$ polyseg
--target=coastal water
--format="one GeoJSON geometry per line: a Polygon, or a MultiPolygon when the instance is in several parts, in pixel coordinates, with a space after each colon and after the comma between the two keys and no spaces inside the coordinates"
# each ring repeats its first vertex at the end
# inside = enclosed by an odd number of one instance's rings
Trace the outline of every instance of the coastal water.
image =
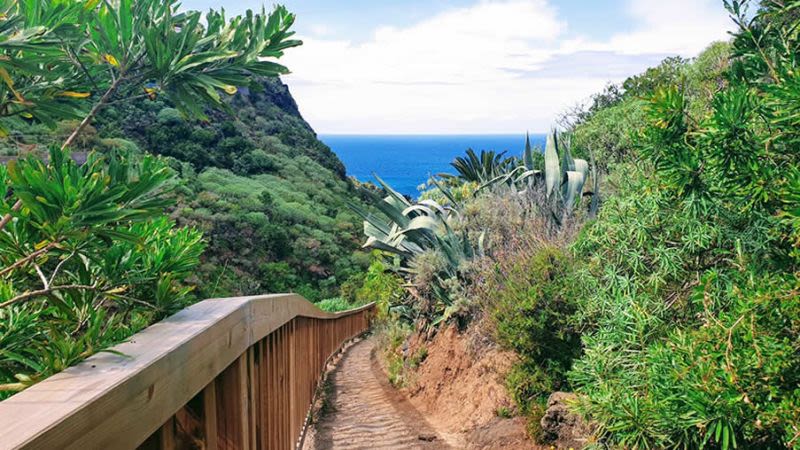
{"type": "MultiPolygon", "coordinates": [[[[336,153],[346,166],[347,173],[361,181],[374,181],[373,172],[401,193],[414,197],[419,193],[417,187],[427,181],[430,176],[440,173],[455,173],[450,164],[456,156],[462,156],[468,147],[478,152],[484,150],[507,151],[507,155],[521,155],[524,149],[525,134],[518,135],[321,135],[320,139],[336,153]]],[[[543,147],[545,135],[531,135],[532,145],[543,147]]]]}

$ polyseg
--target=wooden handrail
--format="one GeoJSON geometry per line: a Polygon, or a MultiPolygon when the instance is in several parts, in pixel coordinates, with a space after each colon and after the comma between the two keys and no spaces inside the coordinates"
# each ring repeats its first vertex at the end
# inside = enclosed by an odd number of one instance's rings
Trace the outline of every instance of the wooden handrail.
{"type": "Polygon", "coordinates": [[[79,364],[55,375],[0,403],[0,449],[165,449],[181,448],[228,449],[290,449],[295,447],[303,432],[308,411],[326,362],[345,342],[368,330],[375,304],[339,313],[325,313],[297,294],[272,295],[205,300],[149,327],[107,352],[96,354],[79,364]]]}

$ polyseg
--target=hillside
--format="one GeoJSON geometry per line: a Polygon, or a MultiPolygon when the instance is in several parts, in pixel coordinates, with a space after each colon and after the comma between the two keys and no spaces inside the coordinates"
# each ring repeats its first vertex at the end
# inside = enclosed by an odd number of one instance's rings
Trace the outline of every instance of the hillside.
{"type": "Polygon", "coordinates": [[[354,187],[346,177],[343,164],[327,146],[317,139],[315,132],[303,118],[286,85],[277,79],[264,79],[249,88],[242,88],[228,103],[229,111],[211,112],[207,121],[187,121],[179,112],[160,101],[133,102],[107,110],[96,124],[101,142],[116,138],[133,140],[142,150],[169,157],[171,166],[179,172],[182,184],[172,216],[180,223],[200,228],[209,243],[197,279],[198,296],[205,297],[293,291],[315,301],[337,295],[339,285],[364,269],[369,255],[357,253],[361,224],[346,206],[346,202],[359,199],[354,187]]]}

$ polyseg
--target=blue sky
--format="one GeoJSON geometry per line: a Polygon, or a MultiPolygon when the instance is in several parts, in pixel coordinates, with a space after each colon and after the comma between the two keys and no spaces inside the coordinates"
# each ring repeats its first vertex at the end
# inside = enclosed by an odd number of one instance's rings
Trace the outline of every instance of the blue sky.
{"type": "MultiPolygon", "coordinates": [[[[298,15],[296,29],[305,46],[289,50],[282,61],[294,72],[284,78],[306,118],[319,133],[379,134],[384,133],[497,133],[546,130],[560,111],[584,100],[609,82],[618,82],[672,55],[694,56],[712,41],[726,38],[732,27],[720,0],[414,0],[399,1],[361,0],[288,0],[283,3],[298,15]]],[[[183,0],[184,8],[205,10],[222,6],[231,13],[240,13],[248,8],[260,9],[263,3],[255,0],[224,1],[183,0]]]]}

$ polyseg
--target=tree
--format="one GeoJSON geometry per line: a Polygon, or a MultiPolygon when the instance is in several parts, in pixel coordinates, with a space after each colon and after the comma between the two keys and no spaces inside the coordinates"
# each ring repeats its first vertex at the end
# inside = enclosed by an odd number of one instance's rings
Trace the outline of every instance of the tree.
{"type": "MultiPolygon", "coordinates": [[[[287,68],[264,58],[279,58],[285,49],[300,45],[300,41],[290,39],[294,33],[289,31],[295,19],[283,6],[276,6],[272,14],[248,12],[244,15],[227,20],[223,12],[210,11],[202,24],[203,15],[197,11],[179,12],[177,0],[45,0],[34,2],[22,2],[5,0],[4,10],[7,18],[0,30],[0,49],[6,63],[0,66],[0,77],[5,83],[0,112],[0,120],[24,118],[54,125],[56,119],[80,117],[78,106],[91,106],[79,124],[63,143],[62,149],[67,148],[103,107],[114,101],[163,96],[184,113],[204,118],[204,105],[225,107],[219,91],[234,95],[238,86],[247,85],[252,76],[275,76],[287,72],[287,68]]],[[[18,200],[0,223],[1,230],[23,204],[18,200]]]]}
{"type": "Polygon", "coordinates": [[[103,155],[92,153],[82,166],[68,157],[68,149],[88,128],[101,109],[115,102],[162,97],[184,114],[205,118],[205,106],[225,107],[221,93],[233,94],[255,76],[269,76],[287,72],[285,68],[264,58],[277,58],[300,41],[290,40],[294,16],[279,5],[270,15],[249,13],[226,21],[224,14],[211,11],[204,17],[196,11],[178,12],[175,0],[58,0],[0,1],[5,18],[0,18],[0,129],[16,121],[33,121],[54,127],[62,119],[80,120],[60,147],[50,147],[47,162],[31,155],[0,168],[0,188],[11,193],[0,199],[0,212],[7,213],[0,222],[0,396],[23,388],[133,334],[146,325],[185,306],[192,299],[189,281],[205,246],[198,230],[177,227],[164,213],[167,194],[173,189],[175,173],[160,158],[113,151],[103,155]]]}

